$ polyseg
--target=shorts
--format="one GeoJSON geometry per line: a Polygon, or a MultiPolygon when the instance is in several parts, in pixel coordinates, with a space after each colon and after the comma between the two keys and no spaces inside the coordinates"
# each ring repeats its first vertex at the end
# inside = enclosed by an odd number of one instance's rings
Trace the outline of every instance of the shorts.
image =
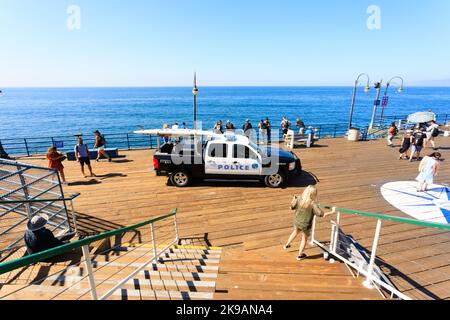
{"type": "Polygon", "coordinates": [[[90,165],[91,164],[90,159],[89,157],[80,157],[79,160],[79,162],[82,167],[86,164],[86,165],[90,165]]]}
{"type": "Polygon", "coordinates": [[[415,152],[419,152],[420,154],[421,150],[422,152],[423,146],[419,146],[413,145],[412,149],[414,153],[415,152]]]}

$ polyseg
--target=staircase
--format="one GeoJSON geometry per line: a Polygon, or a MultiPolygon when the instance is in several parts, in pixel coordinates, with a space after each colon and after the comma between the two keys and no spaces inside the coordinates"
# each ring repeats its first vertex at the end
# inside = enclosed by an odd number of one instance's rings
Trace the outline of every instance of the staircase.
{"type": "MultiPolygon", "coordinates": [[[[109,299],[116,300],[180,300],[213,299],[222,251],[221,248],[201,246],[173,246],[167,251],[161,254],[157,263],[151,264],[114,293],[109,299]]],[[[52,263],[41,262],[35,265],[0,276],[0,299],[17,300],[91,300],[88,272],[81,254],[66,255],[66,260],[78,260],[78,263],[67,265],[67,261],[52,263]]],[[[97,293],[101,296],[116,285],[120,280],[134,271],[146,261],[154,255],[153,246],[145,245],[122,244],[101,254],[95,254],[95,248],[91,249],[91,260],[97,293]]],[[[158,248],[158,254],[163,248],[158,248]]]]}

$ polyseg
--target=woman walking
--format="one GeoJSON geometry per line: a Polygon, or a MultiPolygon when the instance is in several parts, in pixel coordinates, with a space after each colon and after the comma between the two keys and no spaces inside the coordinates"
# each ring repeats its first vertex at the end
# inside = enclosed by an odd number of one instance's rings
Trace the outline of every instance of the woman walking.
{"type": "Polygon", "coordinates": [[[103,135],[97,130],[94,132],[95,138],[94,149],[96,149],[97,147],[98,155],[96,161],[97,162],[99,161],[102,155],[106,157],[110,163],[112,161],[111,157],[106,153],[105,149],[106,141],[103,135]]]}
{"type": "Polygon", "coordinates": [[[440,166],[439,162],[438,162],[442,155],[438,152],[434,152],[429,156],[424,157],[419,166],[419,174],[416,179],[419,183],[417,190],[417,192],[423,192],[427,191],[428,185],[433,184],[434,178],[438,173],[438,172],[440,166]]]}
{"type": "Polygon", "coordinates": [[[426,131],[426,135],[427,137],[425,143],[426,148],[430,142],[431,143],[433,150],[437,150],[435,142],[435,138],[439,136],[440,131],[439,130],[439,125],[435,122],[437,121],[432,120],[430,124],[431,125],[427,127],[426,131]]]}
{"type": "Polygon", "coordinates": [[[413,143],[413,139],[411,135],[411,131],[409,130],[408,129],[403,137],[401,145],[402,145],[399,151],[400,155],[399,160],[405,159],[407,160],[409,159],[408,152],[411,147],[412,143],[413,143]]]}
{"type": "Polygon", "coordinates": [[[46,157],[47,158],[49,162],[48,167],[52,169],[56,169],[59,173],[63,184],[68,184],[65,179],[64,168],[64,167],[62,163],[66,158],[66,156],[58,152],[56,147],[50,147],[47,152],[46,157]]]}
{"type": "Polygon", "coordinates": [[[387,138],[388,146],[393,147],[394,147],[393,141],[394,137],[398,134],[398,129],[395,122],[394,121],[391,125],[391,126],[388,131],[388,136],[387,138]]]}
{"type": "Polygon", "coordinates": [[[335,213],[335,208],[330,212],[326,213],[317,206],[317,188],[311,184],[305,190],[301,196],[294,196],[294,197],[291,203],[291,209],[295,210],[294,229],[287,242],[284,248],[286,250],[290,248],[292,243],[299,234],[301,235],[301,240],[299,249],[299,253],[297,257],[298,261],[304,260],[307,256],[303,252],[311,232],[314,216],[325,217],[335,213]]]}

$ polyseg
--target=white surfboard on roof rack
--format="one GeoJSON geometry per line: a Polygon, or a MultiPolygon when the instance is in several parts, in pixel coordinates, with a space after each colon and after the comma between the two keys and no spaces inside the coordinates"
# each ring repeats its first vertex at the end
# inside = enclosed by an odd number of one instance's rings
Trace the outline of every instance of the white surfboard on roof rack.
{"type": "Polygon", "coordinates": [[[148,130],[140,130],[133,132],[136,134],[145,135],[168,136],[180,137],[199,136],[205,136],[210,137],[219,136],[219,134],[217,134],[211,131],[200,130],[186,129],[152,129],[148,130]]]}

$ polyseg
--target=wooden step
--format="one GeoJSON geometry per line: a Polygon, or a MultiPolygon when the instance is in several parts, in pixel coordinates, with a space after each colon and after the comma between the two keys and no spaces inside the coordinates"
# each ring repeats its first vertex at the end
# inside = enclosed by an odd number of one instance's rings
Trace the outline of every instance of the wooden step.
{"type": "MultiPolygon", "coordinates": [[[[138,288],[148,290],[176,289],[184,291],[191,291],[195,292],[199,291],[210,292],[215,290],[216,282],[214,281],[179,280],[155,279],[147,279],[144,275],[141,277],[136,277],[126,282],[123,288],[130,288],[134,289],[138,288]]],[[[74,286],[78,288],[89,288],[88,277],[67,276],[61,275],[59,276],[51,276],[45,279],[40,285],[49,286],[67,286],[69,287],[74,286]]],[[[97,285],[101,284],[102,286],[109,285],[111,288],[119,282],[123,278],[112,279],[112,277],[100,277],[96,274],[94,278],[97,285]]]]}
{"type": "MultiPolygon", "coordinates": [[[[179,252],[181,251],[173,252],[167,251],[163,253],[159,252],[161,258],[166,259],[178,259],[182,258],[191,259],[200,259],[205,260],[207,259],[216,260],[220,259],[221,254],[208,254],[192,252],[179,252]]],[[[138,255],[142,256],[147,253],[151,256],[155,255],[154,254],[153,250],[143,249],[145,250],[112,250],[106,254],[101,254],[105,256],[107,255],[116,256],[120,255],[124,253],[131,256],[134,255],[138,255]]]]}
{"type": "MultiPolygon", "coordinates": [[[[148,270],[159,271],[168,271],[175,270],[179,271],[184,270],[182,271],[199,272],[216,272],[219,270],[219,266],[215,265],[202,265],[180,264],[172,264],[152,263],[147,268],[148,270]]],[[[136,268],[140,267],[143,263],[133,263],[113,262],[109,262],[93,260],[92,263],[94,268],[106,266],[123,268],[124,267],[132,267],[136,268]]]]}
{"type": "MultiPolygon", "coordinates": [[[[223,250],[200,249],[176,248],[171,248],[166,251],[166,252],[175,253],[183,253],[204,254],[219,255],[223,252],[221,251],[223,250]]],[[[122,246],[113,248],[111,251],[148,251],[153,252],[153,246],[142,245],[140,246],[122,246]]],[[[158,253],[159,252],[163,252],[161,248],[157,248],[158,253]]]]}
{"type": "MultiPolygon", "coordinates": [[[[48,286],[32,285],[25,288],[21,286],[8,285],[10,286],[5,286],[0,289],[0,298],[7,300],[91,300],[90,289],[86,288],[81,289],[77,288],[72,288],[68,289],[63,287],[48,286]]],[[[194,292],[162,290],[154,290],[118,289],[110,299],[113,300],[156,300],[160,299],[167,300],[201,300],[212,299],[215,295],[211,292],[194,292]]]]}

